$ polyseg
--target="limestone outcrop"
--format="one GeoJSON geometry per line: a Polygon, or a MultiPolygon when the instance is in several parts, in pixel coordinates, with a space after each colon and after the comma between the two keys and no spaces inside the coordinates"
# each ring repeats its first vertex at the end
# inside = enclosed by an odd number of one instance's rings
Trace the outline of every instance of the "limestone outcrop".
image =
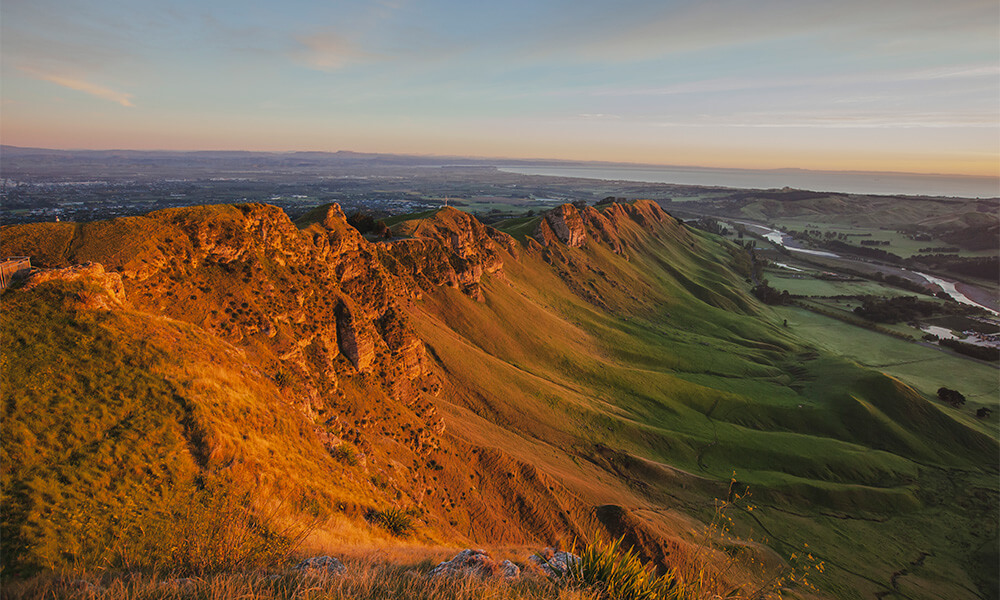
{"type": "Polygon", "coordinates": [[[580,557],[572,553],[565,551],[558,551],[548,547],[540,552],[529,557],[529,560],[540,568],[549,577],[558,579],[566,577],[571,574],[573,569],[580,561],[580,557]]]}
{"type": "Polygon", "coordinates": [[[360,317],[360,311],[355,305],[352,309],[353,302],[345,298],[340,302],[335,310],[337,330],[337,339],[340,350],[360,372],[364,372],[369,369],[375,359],[375,334],[370,323],[360,317]]]}
{"type": "Polygon", "coordinates": [[[443,208],[432,217],[406,226],[400,232],[414,237],[390,243],[383,254],[383,263],[395,274],[413,281],[425,291],[431,291],[434,287],[447,286],[457,288],[476,300],[484,300],[480,284],[485,275],[502,271],[505,255],[516,256],[516,241],[509,235],[484,225],[471,215],[452,208],[443,208]]]}
{"type": "Polygon", "coordinates": [[[126,292],[121,276],[116,273],[108,273],[100,263],[87,262],[82,264],[63,268],[38,270],[29,275],[22,289],[30,290],[51,282],[80,283],[79,289],[75,290],[74,296],[77,308],[92,310],[108,310],[125,307],[126,301],[126,292]]]}
{"type": "Polygon", "coordinates": [[[581,212],[581,216],[589,232],[594,238],[607,245],[615,252],[619,254],[624,254],[624,246],[614,224],[602,213],[592,206],[587,206],[581,212]]]}
{"type": "Polygon", "coordinates": [[[553,237],[569,247],[581,247],[585,244],[587,237],[587,231],[579,211],[572,204],[564,204],[546,213],[535,233],[535,239],[544,246],[549,246],[553,241],[553,237]]]}

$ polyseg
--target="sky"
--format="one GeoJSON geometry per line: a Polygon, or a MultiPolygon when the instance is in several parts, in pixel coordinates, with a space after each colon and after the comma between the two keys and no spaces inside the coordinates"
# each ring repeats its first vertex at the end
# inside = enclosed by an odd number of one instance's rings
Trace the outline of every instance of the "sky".
{"type": "Polygon", "coordinates": [[[1000,175],[1000,4],[994,0],[549,0],[476,2],[467,0],[282,0],[4,0],[0,6],[0,140],[8,145],[76,149],[339,151],[609,161],[752,169],[790,168],[1000,175]]]}

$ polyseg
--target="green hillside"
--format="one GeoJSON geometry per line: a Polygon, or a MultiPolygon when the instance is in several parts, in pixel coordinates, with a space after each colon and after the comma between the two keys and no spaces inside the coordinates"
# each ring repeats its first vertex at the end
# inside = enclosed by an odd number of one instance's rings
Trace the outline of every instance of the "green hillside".
{"type": "Polygon", "coordinates": [[[184,521],[185,507],[227,504],[274,558],[294,531],[310,529],[309,547],[327,549],[396,543],[364,516],[389,506],[411,511],[419,544],[539,546],[569,542],[603,527],[595,507],[615,506],[642,516],[646,534],[681,557],[713,515],[714,500],[749,490],[754,508],[734,515],[734,532],[761,542],[787,562],[807,547],[828,566],[812,579],[822,597],[865,598],[903,586],[909,598],[976,598],[996,589],[996,572],[986,567],[996,549],[997,438],[899,380],[868,369],[804,340],[750,295],[740,250],[717,237],[690,230],[649,203],[612,205],[553,226],[587,238],[576,246],[535,236],[546,217],[509,223],[508,236],[450,208],[392,223],[398,241],[368,243],[347,225],[338,209],[317,212],[295,229],[281,213],[255,206],[165,211],[130,220],[77,226],[69,241],[49,227],[4,228],[1,249],[12,254],[32,253],[51,267],[91,260],[120,275],[128,302],[110,310],[91,309],[78,283],[55,281],[3,294],[4,439],[3,452],[4,536],[17,540],[16,552],[5,552],[5,569],[124,563],[104,540],[134,537],[112,516],[123,512],[150,524],[184,521]]]}

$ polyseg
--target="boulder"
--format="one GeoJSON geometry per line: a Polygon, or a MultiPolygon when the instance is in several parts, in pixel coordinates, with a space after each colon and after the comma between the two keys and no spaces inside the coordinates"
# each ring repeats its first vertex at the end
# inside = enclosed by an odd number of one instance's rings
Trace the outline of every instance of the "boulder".
{"type": "Polygon", "coordinates": [[[331,556],[320,556],[306,559],[303,560],[296,565],[295,569],[309,574],[328,575],[337,575],[346,571],[346,568],[340,560],[331,556]]]}
{"type": "Polygon", "coordinates": [[[465,549],[448,561],[443,561],[431,571],[430,576],[457,576],[476,575],[484,577],[492,577],[515,578],[520,575],[520,568],[509,560],[498,563],[484,550],[465,549]]]}
{"type": "Polygon", "coordinates": [[[580,557],[572,553],[564,551],[557,551],[552,548],[546,548],[538,553],[529,557],[529,560],[535,564],[548,576],[554,578],[562,578],[568,576],[571,572],[575,565],[579,563],[580,557]]]}

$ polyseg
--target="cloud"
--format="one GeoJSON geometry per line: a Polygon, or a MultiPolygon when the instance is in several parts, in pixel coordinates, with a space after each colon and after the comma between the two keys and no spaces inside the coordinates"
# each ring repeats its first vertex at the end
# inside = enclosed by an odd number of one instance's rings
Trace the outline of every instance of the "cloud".
{"type": "Polygon", "coordinates": [[[621,115],[614,114],[598,113],[581,113],[577,115],[579,118],[591,120],[618,120],[622,119],[621,115]]]}
{"type": "Polygon", "coordinates": [[[76,91],[80,91],[97,97],[117,103],[125,107],[133,107],[132,94],[114,90],[101,85],[78,79],[40,71],[25,67],[19,67],[20,71],[31,77],[65,87],[76,91]]]}
{"type": "MultiPolygon", "coordinates": [[[[584,91],[574,90],[572,94],[582,94],[598,97],[668,96],[677,95],[779,90],[791,88],[829,90],[833,93],[842,93],[845,89],[859,88],[869,92],[873,89],[888,89],[894,85],[938,84],[945,80],[951,83],[949,87],[940,86],[939,90],[946,91],[965,88],[957,87],[958,82],[984,82],[994,87],[1000,79],[1000,66],[972,64],[921,70],[880,70],[868,72],[835,74],[822,76],[750,77],[728,77],[696,80],[658,86],[597,86],[584,91]]],[[[885,94],[874,96],[869,93],[862,97],[867,100],[888,98],[885,94]]],[[[851,101],[845,99],[836,101],[851,101]]]]}
{"type": "Polygon", "coordinates": [[[658,127],[712,128],[815,129],[957,129],[979,128],[995,129],[998,124],[994,115],[990,113],[953,114],[949,113],[918,112],[899,114],[881,113],[834,114],[816,113],[750,113],[719,117],[703,117],[685,121],[664,120],[651,123],[658,127]]]}
{"type": "Polygon", "coordinates": [[[327,31],[308,35],[296,36],[296,41],[303,47],[294,57],[311,68],[323,71],[335,71],[354,63],[362,62],[373,59],[375,55],[364,50],[353,40],[334,32],[327,31]]]}
{"type": "Polygon", "coordinates": [[[995,53],[996,20],[999,15],[995,0],[956,0],[947,4],[936,0],[842,0],[835,2],[816,0],[717,0],[713,2],[698,2],[694,0],[622,0],[616,3],[602,3],[595,0],[576,0],[592,10],[576,10],[565,17],[565,24],[547,29],[544,36],[525,45],[529,56],[551,56],[585,62],[615,63],[654,60],[667,56],[780,42],[797,44],[802,51],[809,49],[866,56],[883,52],[893,55],[901,51],[947,51],[976,49],[995,53]]]}

